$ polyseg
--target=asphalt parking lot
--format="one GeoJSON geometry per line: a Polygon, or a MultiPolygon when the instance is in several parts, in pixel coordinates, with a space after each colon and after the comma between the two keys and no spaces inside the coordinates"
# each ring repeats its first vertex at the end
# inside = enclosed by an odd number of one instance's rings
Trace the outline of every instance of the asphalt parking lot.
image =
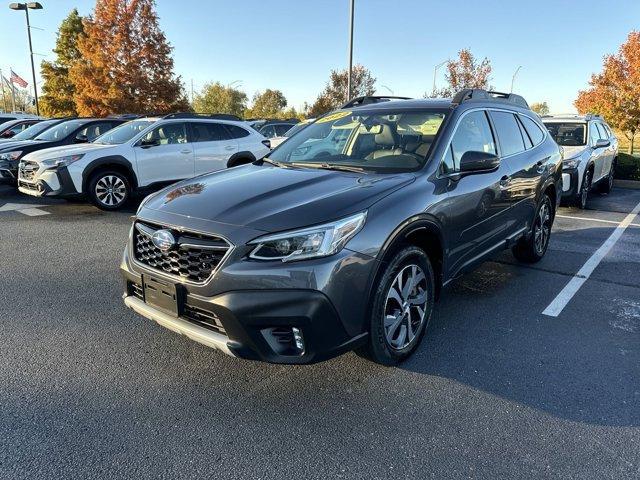
{"type": "Polygon", "coordinates": [[[163,329],[124,308],[118,266],[135,207],[124,213],[105,213],[83,203],[30,199],[0,186],[0,293],[2,338],[0,344],[0,472],[1,478],[365,478],[640,478],[640,216],[636,216],[557,317],[542,313],[640,202],[640,190],[615,189],[610,196],[593,195],[588,211],[562,208],[556,221],[548,255],[534,267],[519,265],[507,251],[445,290],[418,354],[398,368],[384,368],[349,354],[325,363],[301,367],[267,365],[232,359],[163,329]]]}

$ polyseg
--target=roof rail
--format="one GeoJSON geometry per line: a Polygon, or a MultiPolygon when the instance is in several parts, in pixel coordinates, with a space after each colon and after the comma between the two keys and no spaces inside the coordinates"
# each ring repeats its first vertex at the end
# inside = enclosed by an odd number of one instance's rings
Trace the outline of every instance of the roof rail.
{"type": "Polygon", "coordinates": [[[482,89],[465,89],[458,92],[454,97],[452,101],[452,105],[460,105],[462,102],[470,100],[483,100],[488,101],[495,100],[509,102],[517,105],[521,107],[529,109],[529,106],[525,99],[521,96],[513,93],[507,93],[495,91],[489,91],[482,89]]]}
{"type": "Polygon", "coordinates": [[[168,114],[162,117],[164,119],[171,119],[192,118],[211,119],[215,119],[237,121],[242,121],[238,116],[232,114],[210,113],[203,113],[181,112],[174,113],[168,114]]]}
{"type": "Polygon", "coordinates": [[[410,100],[412,97],[394,96],[359,96],[352,99],[341,106],[342,109],[371,104],[387,101],[394,100],[410,100]]]}
{"type": "Polygon", "coordinates": [[[147,115],[130,113],[125,113],[123,114],[112,114],[107,116],[106,118],[119,119],[135,119],[140,118],[145,116],[147,115]]]}

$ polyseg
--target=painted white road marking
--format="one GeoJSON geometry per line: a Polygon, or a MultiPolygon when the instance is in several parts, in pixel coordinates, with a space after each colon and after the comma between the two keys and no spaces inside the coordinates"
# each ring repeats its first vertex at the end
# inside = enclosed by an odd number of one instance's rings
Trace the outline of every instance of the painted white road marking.
{"type": "Polygon", "coordinates": [[[542,313],[548,316],[557,317],[581,287],[588,279],[595,269],[619,239],[629,225],[631,225],[634,218],[640,211],[640,202],[617,226],[613,232],[609,237],[602,245],[587,261],[563,289],[542,313]]]}
{"type": "MultiPolygon", "coordinates": [[[[600,219],[584,217],[577,216],[561,215],[556,215],[556,218],[560,218],[580,220],[598,222],[618,225],[621,222],[610,220],[600,219]]],[[[630,223],[629,226],[638,227],[640,227],[640,224],[636,223],[630,223]]]]}
{"type": "Polygon", "coordinates": [[[51,213],[42,210],[38,208],[47,206],[45,205],[23,204],[8,203],[0,207],[0,212],[16,211],[25,215],[30,216],[38,216],[47,215],[51,213]]]}

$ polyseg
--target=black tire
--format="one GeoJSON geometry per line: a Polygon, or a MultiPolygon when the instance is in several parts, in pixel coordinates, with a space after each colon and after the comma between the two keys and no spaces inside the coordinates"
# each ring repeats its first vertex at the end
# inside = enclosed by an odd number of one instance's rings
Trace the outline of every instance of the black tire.
{"type": "Polygon", "coordinates": [[[93,174],[88,183],[87,196],[94,205],[103,210],[112,211],[123,208],[128,202],[131,196],[131,187],[128,178],[123,174],[117,171],[109,170],[104,170],[93,174]]]}
{"type": "Polygon", "coordinates": [[[590,168],[585,171],[583,178],[582,184],[580,190],[577,195],[575,202],[575,206],[581,209],[586,209],[588,198],[589,193],[591,189],[593,177],[593,172],[590,168]]]}
{"type": "Polygon", "coordinates": [[[549,196],[545,193],[536,211],[536,215],[529,235],[523,238],[512,248],[512,252],[516,259],[524,263],[535,263],[541,260],[544,256],[547,250],[554,218],[553,204],[549,196]]]}
{"type": "Polygon", "coordinates": [[[600,181],[599,192],[604,194],[608,194],[612,191],[613,186],[615,167],[615,159],[611,164],[609,173],[606,178],[600,181]]]}
{"type": "Polygon", "coordinates": [[[379,364],[391,366],[403,361],[413,353],[420,344],[432,314],[435,297],[435,285],[433,269],[429,258],[423,250],[414,246],[407,246],[398,252],[388,264],[374,287],[368,330],[369,334],[368,343],[356,352],[360,355],[379,364]],[[401,283],[404,274],[406,295],[397,282],[399,275],[401,283]],[[398,302],[391,293],[392,288],[399,296],[398,302]],[[395,320],[387,320],[395,315],[395,320]],[[397,344],[392,344],[394,337],[397,344]],[[412,277],[417,281],[410,281],[412,277]],[[401,337],[404,330],[405,337],[401,337]],[[404,301],[404,305],[399,302],[404,301]]]}

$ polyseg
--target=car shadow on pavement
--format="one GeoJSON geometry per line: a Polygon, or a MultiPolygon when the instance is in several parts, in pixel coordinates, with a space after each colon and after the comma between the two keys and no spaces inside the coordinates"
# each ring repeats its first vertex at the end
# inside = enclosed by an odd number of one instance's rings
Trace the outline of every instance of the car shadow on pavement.
{"type": "MultiPolygon", "coordinates": [[[[636,278],[630,285],[628,274],[637,270],[640,262],[640,250],[626,254],[624,249],[614,248],[557,318],[540,314],[573,276],[556,270],[553,260],[545,264],[546,259],[534,266],[524,266],[517,263],[487,262],[477,270],[456,280],[443,294],[436,308],[423,343],[414,356],[401,365],[402,370],[447,378],[522,405],[533,407],[562,419],[608,426],[640,426],[640,284],[636,278]]],[[[558,242],[575,242],[576,254],[585,258],[573,263],[581,265],[589,256],[579,248],[579,237],[593,235],[606,238],[613,229],[604,227],[555,232],[552,238],[558,242]]],[[[638,242],[640,233],[633,233],[633,239],[623,237],[620,242],[638,242]]]]}

